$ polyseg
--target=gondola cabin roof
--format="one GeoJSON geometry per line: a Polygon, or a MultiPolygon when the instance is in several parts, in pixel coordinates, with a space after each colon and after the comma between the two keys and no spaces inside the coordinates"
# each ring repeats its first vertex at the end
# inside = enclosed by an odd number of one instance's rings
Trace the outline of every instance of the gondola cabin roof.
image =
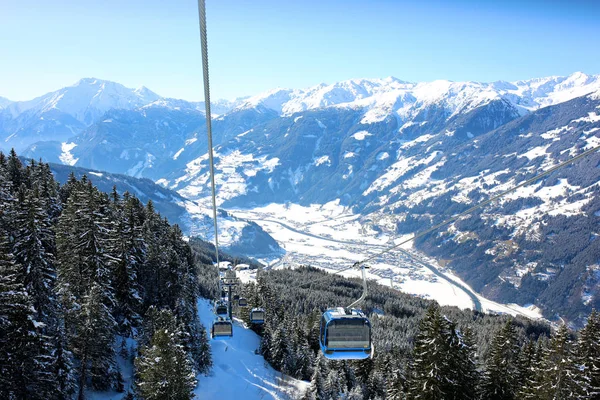
{"type": "Polygon", "coordinates": [[[332,308],[325,311],[323,315],[327,322],[328,322],[334,319],[367,319],[363,312],[357,309],[352,309],[347,312],[343,307],[339,307],[337,308],[332,308]]]}

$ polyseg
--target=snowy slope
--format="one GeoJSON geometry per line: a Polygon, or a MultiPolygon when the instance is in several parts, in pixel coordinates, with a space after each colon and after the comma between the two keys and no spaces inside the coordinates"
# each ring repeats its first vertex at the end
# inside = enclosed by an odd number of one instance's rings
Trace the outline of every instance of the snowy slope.
{"type": "MultiPolygon", "coordinates": [[[[228,340],[211,340],[211,345],[214,367],[211,375],[207,377],[203,376],[198,377],[199,384],[195,391],[196,399],[236,399],[253,400],[274,399],[278,400],[299,398],[307,388],[309,383],[286,376],[276,371],[267,364],[262,356],[254,353],[260,346],[260,337],[252,331],[243,327],[241,322],[236,320],[234,327],[234,337],[228,340]]],[[[201,321],[209,333],[214,316],[209,300],[202,299],[197,302],[201,321]]]]}

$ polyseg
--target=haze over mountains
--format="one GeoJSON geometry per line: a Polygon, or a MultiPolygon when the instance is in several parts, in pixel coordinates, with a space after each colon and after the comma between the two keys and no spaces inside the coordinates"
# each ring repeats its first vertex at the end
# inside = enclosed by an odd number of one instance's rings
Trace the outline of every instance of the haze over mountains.
{"type": "MultiPolygon", "coordinates": [[[[439,81],[413,84],[393,78],[352,80],[300,90],[278,89],[237,101],[215,103],[213,127],[219,204],[224,208],[257,206],[273,202],[324,203],[338,199],[375,223],[382,216],[392,216],[395,224],[378,227],[394,234],[414,233],[600,143],[600,75],[573,74],[567,77],[548,77],[515,82],[484,83],[439,81]]],[[[538,304],[549,316],[566,315],[575,321],[593,307],[600,308],[600,241],[595,240],[600,221],[599,154],[593,156],[454,224],[446,231],[433,234],[416,244],[419,249],[449,262],[450,267],[477,290],[496,300],[538,304]]],[[[26,102],[12,102],[0,98],[0,141],[3,151],[13,147],[28,157],[151,179],[189,199],[203,202],[209,194],[204,104],[164,98],[145,88],[133,90],[112,82],[84,78],[74,85],[26,102]]]]}

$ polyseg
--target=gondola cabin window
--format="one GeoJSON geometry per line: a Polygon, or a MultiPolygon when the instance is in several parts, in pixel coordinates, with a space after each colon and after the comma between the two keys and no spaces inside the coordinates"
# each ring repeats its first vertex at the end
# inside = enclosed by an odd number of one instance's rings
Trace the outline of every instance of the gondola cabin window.
{"type": "Polygon", "coordinates": [[[327,328],[327,338],[326,345],[330,347],[339,348],[370,348],[370,327],[363,319],[342,319],[340,320],[334,320],[330,322],[327,328]]]}

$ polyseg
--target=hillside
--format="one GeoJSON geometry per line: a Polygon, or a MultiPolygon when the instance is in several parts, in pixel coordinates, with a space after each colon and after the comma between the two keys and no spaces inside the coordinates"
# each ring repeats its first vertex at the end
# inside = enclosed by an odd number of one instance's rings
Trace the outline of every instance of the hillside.
{"type": "MultiPolygon", "coordinates": [[[[187,200],[176,192],[161,186],[146,178],[135,178],[127,175],[110,173],[79,167],[50,163],[51,170],[58,182],[63,184],[67,182],[71,173],[79,180],[85,175],[102,192],[111,193],[114,186],[120,194],[128,192],[141,200],[144,204],[151,200],[156,210],[172,224],[178,224],[186,235],[196,236],[200,235],[204,238],[210,238],[214,236],[212,217],[207,207],[199,206],[197,202],[187,200]]],[[[220,242],[223,249],[235,255],[251,257],[277,256],[283,252],[275,240],[259,226],[253,222],[231,216],[222,210],[219,216],[220,226],[220,242]]]]}
{"type": "MultiPolygon", "coordinates": [[[[575,73],[569,76],[492,83],[439,81],[414,84],[396,79],[357,79],[303,89],[278,89],[223,106],[213,122],[218,203],[222,209],[261,207],[272,203],[310,205],[335,201],[361,215],[365,224],[373,226],[389,237],[415,233],[594,145],[600,143],[600,76],[575,73]],[[376,224],[385,217],[386,225],[376,224]]],[[[579,325],[593,307],[598,307],[596,237],[598,162],[596,155],[517,193],[468,220],[459,221],[447,230],[415,245],[449,266],[467,283],[493,300],[524,305],[533,303],[542,308],[547,318],[564,317],[579,325]],[[556,236],[562,246],[551,245],[556,236]]],[[[127,107],[110,110],[67,139],[53,139],[52,123],[43,123],[50,139],[28,145],[27,156],[147,178],[198,204],[210,204],[204,118],[197,105],[160,98],[143,105],[128,100],[127,107]]],[[[3,109],[5,121],[26,117],[26,110],[14,118],[3,109]]],[[[71,118],[83,123],[78,113],[66,107],[71,118]]],[[[129,91],[124,99],[139,99],[138,92],[129,91]]],[[[206,223],[199,233],[210,240],[206,223]]],[[[262,253],[269,252],[274,242],[262,246],[262,253]]],[[[188,203],[187,210],[193,214],[195,208],[188,203]]],[[[225,238],[236,235],[224,230],[225,238]]],[[[44,113],[57,109],[39,109],[44,113]]]]}

